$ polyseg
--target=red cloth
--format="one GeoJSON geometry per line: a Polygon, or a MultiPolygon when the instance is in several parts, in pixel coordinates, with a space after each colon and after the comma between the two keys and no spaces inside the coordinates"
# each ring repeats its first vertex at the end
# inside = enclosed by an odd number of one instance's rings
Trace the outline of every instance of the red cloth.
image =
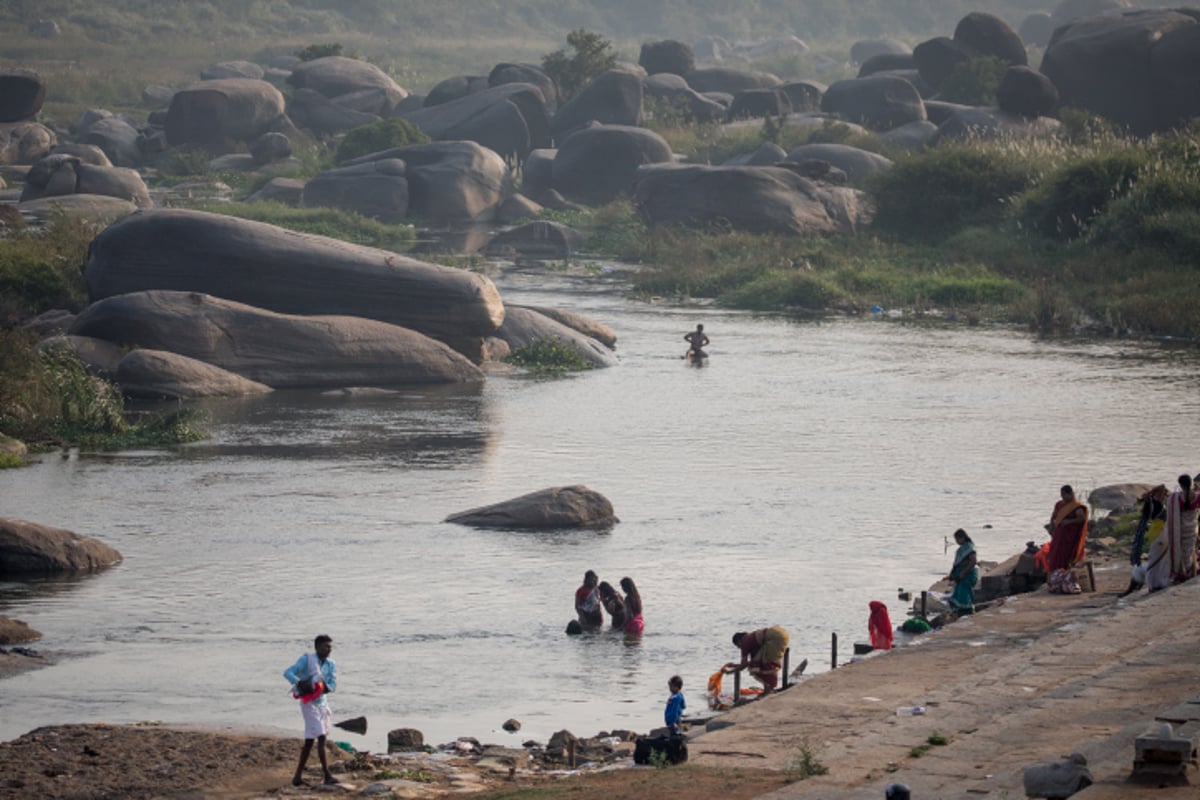
{"type": "Polygon", "coordinates": [[[893,631],[886,605],[878,600],[869,602],[870,614],[868,625],[872,648],[879,650],[887,650],[892,648],[894,639],[893,631]]]}

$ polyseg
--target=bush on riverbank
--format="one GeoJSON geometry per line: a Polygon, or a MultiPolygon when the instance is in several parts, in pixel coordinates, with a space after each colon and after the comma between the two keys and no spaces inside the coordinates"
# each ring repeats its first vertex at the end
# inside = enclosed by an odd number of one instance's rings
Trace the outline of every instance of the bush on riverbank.
{"type": "Polygon", "coordinates": [[[199,413],[187,410],[165,415],[149,415],[132,420],[126,415],[121,391],[113,384],[91,374],[73,351],[61,347],[36,350],[36,336],[20,330],[0,331],[0,430],[34,447],[70,444],[96,449],[121,449],[140,446],[160,446],[201,440],[204,436],[197,426],[199,413]]]}
{"type": "Polygon", "coordinates": [[[10,326],[25,318],[52,308],[60,308],[78,312],[86,305],[86,292],[82,272],[89,243],[99,229],[93,224],[55,212],[45,227],[40,229],[28,228],[12,230],[0,238],[0,328],[10,326]]]}

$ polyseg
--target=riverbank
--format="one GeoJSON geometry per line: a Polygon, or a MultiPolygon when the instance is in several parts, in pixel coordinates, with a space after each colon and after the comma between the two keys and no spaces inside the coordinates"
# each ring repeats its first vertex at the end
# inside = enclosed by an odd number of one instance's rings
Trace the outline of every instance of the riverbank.
{"type": "MultiPolygon", "coordinates": [[[[1023,769],[1074,751],[1085,755],[1095,782],[1077,798],[1193,798],[1195,786],[1160,788],[1129,783],[1136,737],[1148,730],[1157,715],[1200,695],[1195,683],[1195,654],[1200,651],[1200,628],[1179,622],[1200,599],[1200,580],[1154,594],[1117,599],[1129,580],[1125,563],[1097,564],[1097,592],[1070,596],[1050,595],[1043,589],[955,622],[912,645],[814,676],[786,691],[723,714],[719,731],[692,733],[690,762],[682,767],[571,773],[495,770],[468,759],[394,761],[351,771],[349,758],[341,755],[336,771],[347,794],[360,794],[384,773],[401,797],[428,797],[473,790],[479,798],[553,797],[594,798],[646,797],[685,787],[690,797],[853,800],[879,800],[890,781],[907,783],[916,798],[1023,797],[1023,769]],[[897,707],[925,705],[924,716],[898,717],[897,707]],[[828,771],[800,780],[804,761],[828,771]]],[[[143,797],[148,773],[158,795],[190,789],[197,797],[305,796],[287,783],[298,743],[294,740],[263,739],[244,752],[245,735],[169,731],[160,727],[62,726],[41,733],[69,731],[74,763],[47,781],[43,761],[31,758],[28,737],[0,744],[0,796],[86,797],[90,786],[103,786],[108,797],[143,797]],[[186,754],[184,766],[175,766],[171,754],[186,754]]],[[[693,709],[703,704],[701,693],[690,691],[693,709]]]]}

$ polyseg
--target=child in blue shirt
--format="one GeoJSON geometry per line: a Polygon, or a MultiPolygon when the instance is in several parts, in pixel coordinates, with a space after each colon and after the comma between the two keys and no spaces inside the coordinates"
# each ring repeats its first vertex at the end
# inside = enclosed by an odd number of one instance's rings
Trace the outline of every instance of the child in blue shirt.
{"type": "Polygon", "coordinates": [[[671,694],[666,704],[665,713],[665,724],[670,730],[672,735],[680,734],[679,725],[687,704],[682,693],[683,681],[680,676],[676,675],[669,679],[668,684],[671,694]]]}

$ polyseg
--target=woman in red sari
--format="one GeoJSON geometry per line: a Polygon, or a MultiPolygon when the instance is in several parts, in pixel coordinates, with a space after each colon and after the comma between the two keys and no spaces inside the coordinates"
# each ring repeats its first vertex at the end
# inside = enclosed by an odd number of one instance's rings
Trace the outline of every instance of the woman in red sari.
{"type": "Polygon", "coordinates": [[[1059,569],[1067,569],[1084,558],[1084,547],[1087,535],[1088,507],[1077,500],[1071,485],[1065,485],[1060,489],[1061,499],[1055,504],[1050,521],[1051,541],[1047,561],[1047,572],[1052,573],[1059,569]]]}

